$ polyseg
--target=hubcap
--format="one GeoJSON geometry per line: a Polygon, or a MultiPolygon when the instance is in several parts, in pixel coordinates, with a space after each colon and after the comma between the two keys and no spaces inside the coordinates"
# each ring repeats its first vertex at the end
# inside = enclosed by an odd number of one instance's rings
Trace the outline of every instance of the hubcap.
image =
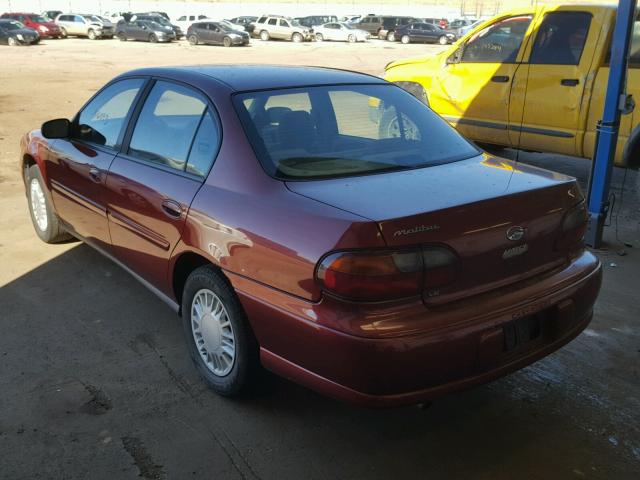
{"type": "Polygon", "coordinates": [[[40,231],[46,231],[48,224],[46,205],[44,193],[38,180],[35,178],[30,181],[30,197],[33,216],[40,231]]]}
{"type": "Polygon", "coordinates": [[[193,336],[198,352],[208,369],[217,376],[225,376],[231,372],[235,361],[235,335],[225,307],[219,297],[209,289],[202,289],[197,292],[192,302],[191,313],[191,324],[193,336]]]}

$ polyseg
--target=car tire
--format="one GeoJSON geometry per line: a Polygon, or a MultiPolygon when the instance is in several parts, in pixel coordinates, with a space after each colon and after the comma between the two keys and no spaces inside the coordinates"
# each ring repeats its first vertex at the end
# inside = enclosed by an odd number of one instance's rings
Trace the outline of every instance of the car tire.
{"type": "Polygon", "coordinates": [[[28,169],[27,188],[28,205],[31,219],[36,233],[40,239],[46,243],[58,243],[69,240],[73,237],[65,231],[53,209],[51,202],[48,196],[40,170],[37,165],[33,165],[28,169]]]}
{"type": "Polygon", "coordinates": [[[7,38],[7,42],[8,46],[17,46],[19,43],[16,38],[10,36],[10,37],[7,38]]]}
{"type": "Polygon", "coordinates": [[[224,37],[223,40],[223,46],[228,48],[232,46],[232,41],[230,37],[224,37]]]}
{"type": "Polygon", "coordinates": [[[321,33],[317,33],[315,36],[316,41],[319,42],[323,42],[324,40],[324,38],[322,34],[321,33]]]}
{"type": "Polygon", "coordinates": [[[61,34],[61,38],[67,38],[68,36],[68,34],[65,28],[64,27],[60,27],[61,34]]]}
{"type": "Polygon", "coordinates": [[[195,35],[191,35],[188,37],[188,41],[190,45],[194,46],[198,45],[199,41],[198,37],[194,34],[195,35]]]}
{"type": "Polygon", "coordinates": [[[357,39],[356,40],[356,36],[352,34],[350,34],[347,39],[348,42],[351,43],[355,43],[357,39]]]}
{"type": "Polygon", "coordinates": [[[152,43],[157,43],[158,41],[158,37],[154,34],[153,33],[149,35],[149,42],[152,43]]]}
{"type": "Polygon", "coordinates": [[[268,32],[266,30],[262,30],[260,33],[260,38],[262,41],[266,41],[270,40],[270,36],[268,32]]]}
{"type": "Polygon", "coordinates": [[[449,44],[449,40],[447,36],[443,35],[438,38],[438,43],[441,45],[447,45],[449,44]]]}
{"type": "Polygon", "coordinates": [[[125,42],[127,41],[127,37],[126,36],[123,32],[119,32],[118,34],[117,32],[117,36],[119,40],[125,42]]]}
{"type": "Polygon", "coordinates": [[[89,29],[87,33],[88,38],[91,40],[95,40],[98,38],[94,30],[93,29],[89,29]]]}
{"type": "Polygon", "coordinates": [[[182,316],[183,330],[189,354],[198,372],[207,386],[220,395],[230,397],[238,395],[249,386],[251,379],[258,370],[258,346],[243,309],[234,291],[224,276],[211,265],[206,265],[193,271],[189,276],[185,284],[182,297],[182,316]]]}
{"type": "Polygon", "coordinates": [[[387,34],[387,40],[391,42],[395,42],[395,32],[392,31],[387,34]]]}
{"type": "Polygon", "coordinates": [[[411,40],[409,35],[403,35],[401,38],[401,43],[405,44],[409,44],[411,40]]]}
{"type": "Polygon", "coordinates": [[[303,42],[304,38],[301,33],[296,32],[292,34],[291,40],[295,43],[299,43],[303,42]]]}

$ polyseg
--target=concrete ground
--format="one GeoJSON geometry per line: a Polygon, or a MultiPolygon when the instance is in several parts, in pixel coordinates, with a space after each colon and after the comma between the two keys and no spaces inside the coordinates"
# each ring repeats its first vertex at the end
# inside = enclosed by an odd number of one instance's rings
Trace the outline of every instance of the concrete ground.
{"type": "MultiPolygon", "coordinates": [[[[560,478],[633,479],[640,473],[640,311],[637,292],[640,269],[640,177],[633,172],[615,171],[614,184],[617,200],[606,249],[596,252],[605,264],[605,281],[592,324],[581,336],[555,354],[519,372],[485,386],[440,399],[427,409],[412,407],[380,411],[359,409],[330,400],[282,379],[267,376],[253,397],[232,401],[215,396],[200,383],[184,348],[180,326],[174,314],[126,273],[81,243],[47,246],[34,235],[17,169],[19,136],[49,118],[72,115],[97,88],[119,72],[145,65],[245,62],[312,64],[350,68],[378,74],[391,59],[437,50],[429,46],[403,46],[374,41],[366,45],[260,43],[246,49],[87,41],[71,39],[28,48],[1,48],[0,97],[0,479],[226,478],[259,479],[306,478],[410,478],[539,479],[560,478]]],[[[584,160],[524,153],[519,160],[572,174],[585,183],[590,163],[584,160]]]]}

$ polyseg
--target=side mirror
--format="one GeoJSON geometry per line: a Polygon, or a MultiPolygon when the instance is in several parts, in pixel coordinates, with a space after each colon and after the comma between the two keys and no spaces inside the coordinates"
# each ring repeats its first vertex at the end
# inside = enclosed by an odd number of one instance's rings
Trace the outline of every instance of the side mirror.
{"type": "Polygon", "coordinates": [[[48,139],[58,139],[69,138],[71,135],[71,122],[67,119],[61,118],[63,119],[56,119],[48,121],[42,124],[41,128],[41,132],[44,137],[48,139]]]}

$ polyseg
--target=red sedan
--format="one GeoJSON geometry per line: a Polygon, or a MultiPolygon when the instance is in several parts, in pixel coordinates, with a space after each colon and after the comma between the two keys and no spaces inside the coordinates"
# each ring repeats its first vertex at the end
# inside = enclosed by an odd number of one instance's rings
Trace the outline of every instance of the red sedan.
{"type": "Polygon", "coordinates": [[[57,24],[47,19],[40,15],[32,13],[5,13],[0,16],[0,18],[19,21],[27,27],[37,31],[41,38],[62,38],[63,36],[62,32],[57,24]]]}
{"type": "Polygon", "coordinates": [[[21,165],[34,228],[42,240],[52,243],[74,236],[90,244],[130,272],[181,314],[188,351],[205,382],[221,395],[238,395],[261,366],[329,395],[365,406],[386,406],[420,402],[502,376],[525,366],[566,344],[589,324],[601,281],[601,263],[582,246],[587,220],[582,193],[573,178],[493,157],[478,150],[420,101],[397,86],[371,76],[321,68],[214,66],[136,70],[117,77],[90,99],[73,120],[55,119],[23,137],[21,165]]]}

